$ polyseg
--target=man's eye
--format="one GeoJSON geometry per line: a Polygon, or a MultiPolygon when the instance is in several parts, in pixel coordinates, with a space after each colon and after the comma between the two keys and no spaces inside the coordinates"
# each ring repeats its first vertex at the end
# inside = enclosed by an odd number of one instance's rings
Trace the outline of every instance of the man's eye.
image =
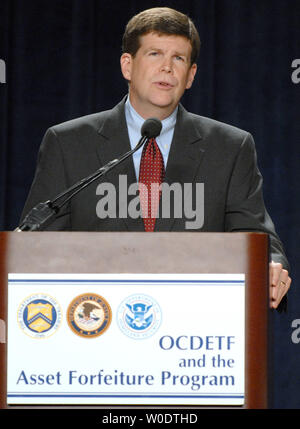
{"type": "Polygon", "coordinates": [[[180,61],[184,61],[184,58],[180,56],[176,56],[176,60],[180,61]]]}

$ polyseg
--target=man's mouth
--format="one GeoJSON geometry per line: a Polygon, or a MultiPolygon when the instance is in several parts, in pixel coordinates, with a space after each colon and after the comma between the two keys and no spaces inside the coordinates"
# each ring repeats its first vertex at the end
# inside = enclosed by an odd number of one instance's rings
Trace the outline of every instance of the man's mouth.
{"type": "Polygon", "coordinates": [[[158,81],[154,83],[156,84],[154,85],[156,85],[161,88],[168,89],[170,89],[174,87],[175,86],[167,82],[162,81],[158,81]]]}

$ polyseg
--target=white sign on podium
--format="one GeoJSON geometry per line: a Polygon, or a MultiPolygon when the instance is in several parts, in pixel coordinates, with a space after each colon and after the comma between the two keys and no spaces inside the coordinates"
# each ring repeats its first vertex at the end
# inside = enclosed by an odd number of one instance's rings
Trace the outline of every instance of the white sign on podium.
{"type": "Polygon", "coordinates": [[[245,339],[245,274],[97,274],[93,275],[35,274],[10,274],[8,293],[8,353],[7,404],[67,404],[140,405],[244,405],[245,339]]]}

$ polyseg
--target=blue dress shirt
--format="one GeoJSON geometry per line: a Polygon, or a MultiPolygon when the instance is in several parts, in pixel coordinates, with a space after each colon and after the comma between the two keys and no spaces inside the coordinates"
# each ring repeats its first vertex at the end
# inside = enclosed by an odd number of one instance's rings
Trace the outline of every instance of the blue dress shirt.
{"type": "MultiPolygon", "coordinates": [[[[155,139],[158,145],[162,154],[164,161],[164,165],[166,169],[170,149],[175,127],[178,107],[177,107],[171,115],[162,121],[162,129],[160,135],[155,139]]],[[[132,106],[130,101],[128,96],[125,105],[125,114],[128,130],[131,147],[133,149],[141,138],[141,134],[140,130],[145,120],[138,114],[132,106]]],[[[139,175],[139,169],[141,156],[143,147],[133,154],[133,159],[136,176],[138,181],[139,175]]]]}

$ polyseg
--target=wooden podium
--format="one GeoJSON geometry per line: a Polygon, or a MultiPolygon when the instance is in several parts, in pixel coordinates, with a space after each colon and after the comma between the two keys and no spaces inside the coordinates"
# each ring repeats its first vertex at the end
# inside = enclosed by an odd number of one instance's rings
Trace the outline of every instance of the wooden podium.
{"type": "MultiPolygon", "coordinates": [[[[268,235],[259,233],[192,233],[186,232],[149,233],[109,232],[105,233],[85,232],[0,232],[0,297],[1,340],[0,347],[0,408],[17,408],[6,403],[7,347],[7,334],[3,328],[7,322],[7,295],[8,273],[165,273],[245,273],[246,284],[245,311],[245,405],[241,408],[268,408],[268,402],[268,240],[268,235]]],[[[35,408],[27,405],[22,408],[35,408]]],[[[230,306],[230,302],[223,304],[230,306]]]]}

